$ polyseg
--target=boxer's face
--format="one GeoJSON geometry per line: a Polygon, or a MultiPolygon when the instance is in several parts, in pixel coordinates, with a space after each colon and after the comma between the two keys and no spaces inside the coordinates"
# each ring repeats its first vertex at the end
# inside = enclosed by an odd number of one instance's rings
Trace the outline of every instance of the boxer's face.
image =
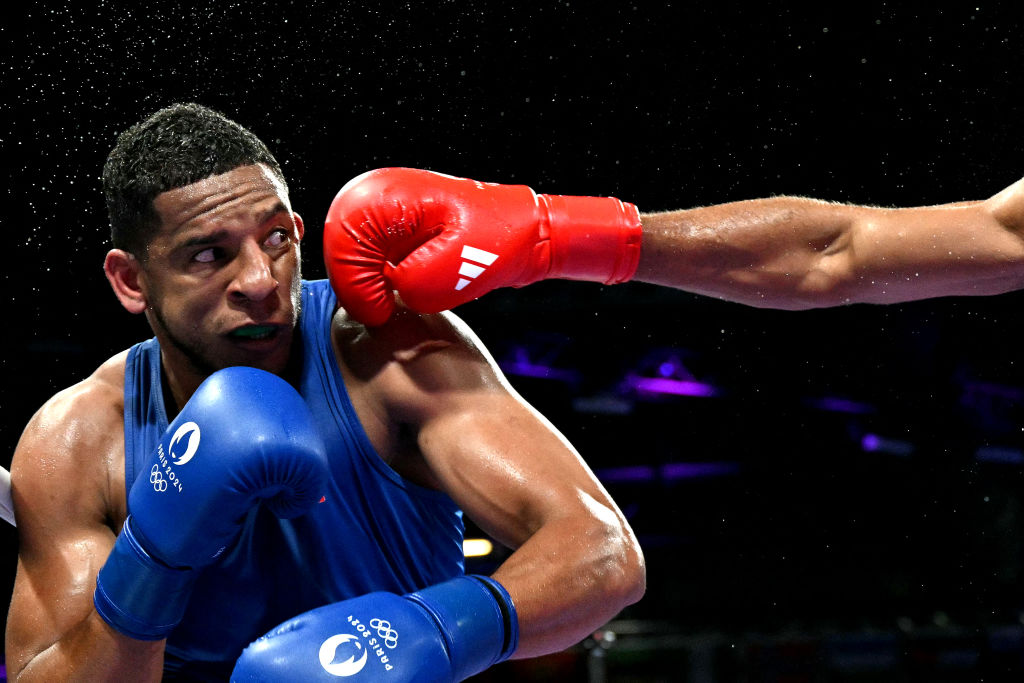
{"type": "Polygon", "coordinates": [[[166,361],[184,360],[203,375],[231,365],[247,365],[278,373],[286,369],[299,310],[300,292],[300,242],[303,232],[301,219],[293,213],[284,187],[269,170],[259,165],[250,165],[160,194],[153,202],[162,224],[148,246],[148,256],[141,266],[140,283],[146,298],[148,319],[163,347],[166,361]]]}

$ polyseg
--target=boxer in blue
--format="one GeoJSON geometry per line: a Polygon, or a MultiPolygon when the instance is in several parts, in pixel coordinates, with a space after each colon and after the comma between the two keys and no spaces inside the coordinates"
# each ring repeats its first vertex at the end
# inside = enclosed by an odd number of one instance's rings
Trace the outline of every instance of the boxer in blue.
{"type": "Polygon", "coordinates": [[[20,540],[18,570],[7,629],[7,668],[15,680],[227,680],[263,680],[459,681],[507,657],[533,657],[577,642],[644,593],[643,555],[621,513],[569,444],[511,390],[470,330],[451,314],[423,316],[400,310],[385,324],[368,328],[349,317],[326,282],[304,282],[300,275],[301,217],[291,209],[283,173],[265,145],[240,126],[201,106],[177,105],[156,113],[121,136],[103,171],[113,242],[103,267],[116,296],[129,312],[146,315],[155,337],[109,359],[84,381],[57,394],[34,415],[17,446],[11,473],[20,540]],[[463,511],[498,540],[516,549],[491,577],[465,576],[461,548],[463,511]]]}

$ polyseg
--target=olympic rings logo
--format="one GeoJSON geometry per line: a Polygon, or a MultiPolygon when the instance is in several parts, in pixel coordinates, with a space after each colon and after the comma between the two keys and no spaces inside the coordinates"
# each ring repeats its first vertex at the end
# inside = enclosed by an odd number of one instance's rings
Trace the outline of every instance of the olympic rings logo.
{"type": "Polygon", "coordinates": [[[153,486],[154,490],[158,492],[164,492],[168,488],[168,484],[161,471],[158,465],[154,464],[151,470],[150,478],[150,482],[153,486]]]}
{"type": "Polygon", "coordinates": [[[398,632],[392,628],[389,621],[376,618],[370,620],[370,627],[376,629],[379,637],[383,639],[385,645],[390,649],[396,648],[398,644],[398,632]]]}

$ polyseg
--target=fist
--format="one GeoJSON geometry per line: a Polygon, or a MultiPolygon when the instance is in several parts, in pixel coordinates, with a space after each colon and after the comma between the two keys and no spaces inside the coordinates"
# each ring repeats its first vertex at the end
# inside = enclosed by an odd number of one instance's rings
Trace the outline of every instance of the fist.
{"type": "Polygon", "coordinates": [[[325,260],[332,285],[341,303],[355,319],[372,326],[384,323],[394,310],[394,290],[413,311],[429,313],[447,310],[503,286],[522,286],[551,277],[617,283],[630,279],[636,270],[640,251],[640,219],[636,206],[615,199],[536,194],[526,186],[485,183],[417,169],[389,168],[368,172],[347,183],[334,199],[327,216],[324,237],[325,260]]]}

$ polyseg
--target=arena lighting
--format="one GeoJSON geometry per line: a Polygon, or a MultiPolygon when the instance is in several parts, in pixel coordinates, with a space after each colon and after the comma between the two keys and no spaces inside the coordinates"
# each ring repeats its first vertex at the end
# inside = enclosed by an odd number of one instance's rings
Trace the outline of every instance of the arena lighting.
{"type": "Polygon", "coordinates": [[[1004,464],[1019,465],[1024,464],[1024,453],[1019,449],[1010,447],[990,446],[980,446],[976,452],[976,459],[983,462],[990,462],[1004,464]]]}
{"type": "Polygon", "coordinates": [[[822,411],[850,414],[871,414],[876,412],[876,408],[872,405],[840,397],[832,397],[827,396],[815,398],[807,399],[807,404],[822,411]]]}
{"type": "Polygon", "coordinates": [[[970,400],[978,396],[992,397],[1012,402],[1018,402],[1024,399],[1024,388],[990,382],[971,381],[967,381],[962,384],[966,400],[970,400]]]}
{"type": "Polygon", "coordinates": [[[624,379],[625,387],[638,393],[645,394],[654,394],[699,397],[710,397],[720,395],[719,390],[712,385],[692,380],[685,380],[660,377],[644,377],[631,374],[624,379]]]}
{"type": "Polygon", "coordinates": [[[463,549],[465,557],[481,557],[489,555],[493,549],[493,545],[490,540],[479,538],[468,538],[463,540],[463,549]]]}
{"type": "Polygon", "coordinates": [[[643,396],[664,395],[698,397],[709,397],[721,395],[721,391],[711,384],[698,380],[684,362],[683,358],[696,356],[690,350],[676,348],[661,348],[650,351],[623,379],[619,389],[624,393],[643,396]]]}
{"type": "Polygon", "coordinates": [[[667,481],[686,479],[694,479],[727,476],[739,473],[741,469],[740,464],[735,462],[688,462],[684,463],[669,463],[659,466],[641,465],[599,469],[594,473],[602,482],[617,483],[667,481]]]}
{"type": "Polygon", "coordinates": [[[556,367],[555,360],[567,349],[567,341],[557,338],[540,338],[514,345],[498,363],[504,373],[515,376],[549,379],[570,384],[578,383],[581,373],[577,370],[556,367]]]}
{"type": "Polygon", "coordinates": [[[916,450],[916,446],[912,442],[884,437],[871,433],[865,433],[861,439],[861,446],[863,451],[868,452],[876,452],[905,457],[911,455],[916,450]]]}

